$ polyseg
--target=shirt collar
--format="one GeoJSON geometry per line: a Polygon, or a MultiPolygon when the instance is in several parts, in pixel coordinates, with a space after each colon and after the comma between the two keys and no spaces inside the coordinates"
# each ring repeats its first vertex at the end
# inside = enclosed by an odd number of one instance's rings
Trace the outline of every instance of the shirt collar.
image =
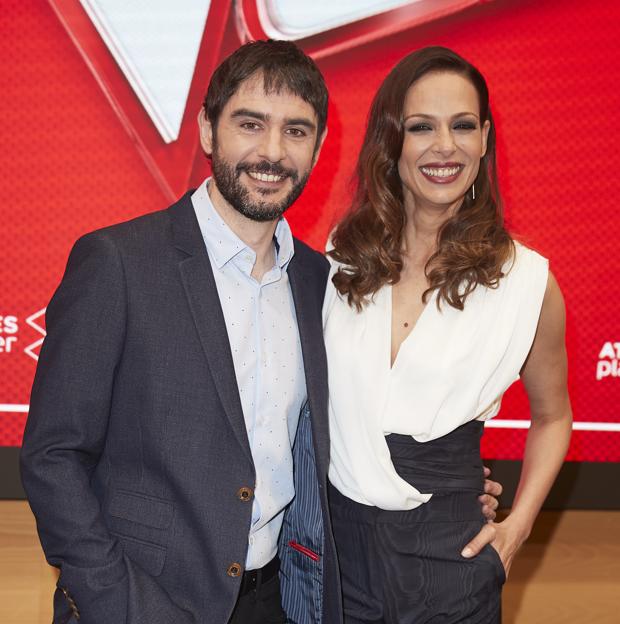
{"type": "MultiPolygon", "coordinates": [[[[230,228],[216,210],[209,196],[207,186],[211,178],[207,178],[191,196],[192,202],[203,238],[216,266],[220,269],[229,262],[244,251],[252,256],[252,266],[255,261],[255,252],[240,239],[230,228]]],[[[276,227],[275,233],[276,265],[283,269],[287,266],[294,254],[293,236],[288,222],[282,216],[276,227]]]]}

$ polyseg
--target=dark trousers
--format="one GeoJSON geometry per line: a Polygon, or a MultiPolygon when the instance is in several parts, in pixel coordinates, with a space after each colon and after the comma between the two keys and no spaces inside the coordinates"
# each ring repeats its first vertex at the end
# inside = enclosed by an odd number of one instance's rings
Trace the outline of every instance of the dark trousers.
{"type": "Polygon", "coordinates": [[[479,439],[477,423],[433,443],[426,443],[424,449],[409,436],[387,436],[394,465],[401,477],[415,485],[435,480],[435,487],[421,490],[436,492],[430,501],[411,511],[388,511],[354,502],[330,487],[330,505],[342,583],[345,624],[497,624],[501,622],[501,588],[505,580],[505,572],[497,551],[488,544],[476,558],[466,559],[459,554],[466,543],[477,534],[485,521],[477,497],[483,487],[482,467],[470,452],[479,439]],[[449,489],[440,488],[441,482],[449,484],[449,489]],[[460,451],[451,457],[445,451],[460,451]],[[457,442],[455,450],[449,444],[457,442]]]}
{"type": "Polygon", "coordinates": [[[277,570],[275,574],[269,574],[269,578],[262,580],[260,573],[257,578],[255,573],[245,572],[240,593],[232,615],[228,624],[285,624],[287,620],[286,615],[282,607],[279,578],[277,570]]]}

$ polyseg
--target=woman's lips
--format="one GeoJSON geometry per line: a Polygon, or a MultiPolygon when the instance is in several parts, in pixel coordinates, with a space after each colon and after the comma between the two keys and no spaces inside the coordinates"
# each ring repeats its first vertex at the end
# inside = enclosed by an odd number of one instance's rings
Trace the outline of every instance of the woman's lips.
{"type": "Polygon", "coordinates": [[[461,163],[433,163],[426,165],[420,166],[419,169],[422,174],[426,179],[435,184],[448,184],[453,182],[458,178],[464,167],[461,163]]]}

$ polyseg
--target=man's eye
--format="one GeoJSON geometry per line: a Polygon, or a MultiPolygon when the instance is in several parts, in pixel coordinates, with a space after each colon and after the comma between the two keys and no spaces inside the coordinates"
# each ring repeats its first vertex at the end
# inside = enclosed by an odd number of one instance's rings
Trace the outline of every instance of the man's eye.
{"type": "Polygon", "coordinates": [[[408,132],[417,133],[429,131],[433,130],[429,124],[421,123],[417,123],[419,124],[414,124],[408,127],[407,130],[408,132]]]}
{"type": "Polygon", "coordinates": [[[255,122],[247,121],[249,122],[243,122],[241,125],[242,128],[248,130],[255,130],[259,128],[259,125],[255,122]]]}
{"type": "Polygon", "coordinates": [[[306,136],[306,132],[304,130],[297,128],[289,128],[287,131],[288,134],[294,137],[302,137],[306,136]]]}

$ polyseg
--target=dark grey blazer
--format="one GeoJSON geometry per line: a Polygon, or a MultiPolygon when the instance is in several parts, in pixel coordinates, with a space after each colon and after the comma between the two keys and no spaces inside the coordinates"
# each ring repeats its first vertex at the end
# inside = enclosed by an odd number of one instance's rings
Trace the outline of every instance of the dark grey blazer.
{"type": "MultiPolygon", "coordinates": [[[[230,565],[245,562],[252,504],[239,494],[241,488],[254,486],[255,477],[226,329],[210,264],[188,193],[171,208],[83,236],[72,250],[63,280],[47,309],[47,333],[37,370],[21,456],[22,477],[48,561],[61,569],[55,600],[54,624],[73,621],[78,611],[81,624],[225,624],[232,612],[240,582],[230,565]]],[[[324,257],[295,240],[295,254],[288,268],[301,339],[309,402],[301,418],[294,449],[296,497],[286,513],[281,545],[283,598],[291,622],[333,624],[341,621],[339,581],[327,507],[326,478],[328,463],[327,370],[322,335],[321,310],[328,268],[324,257]],[[319,554],[318,562],[288,544],[296,542],[319,554]]]]}

